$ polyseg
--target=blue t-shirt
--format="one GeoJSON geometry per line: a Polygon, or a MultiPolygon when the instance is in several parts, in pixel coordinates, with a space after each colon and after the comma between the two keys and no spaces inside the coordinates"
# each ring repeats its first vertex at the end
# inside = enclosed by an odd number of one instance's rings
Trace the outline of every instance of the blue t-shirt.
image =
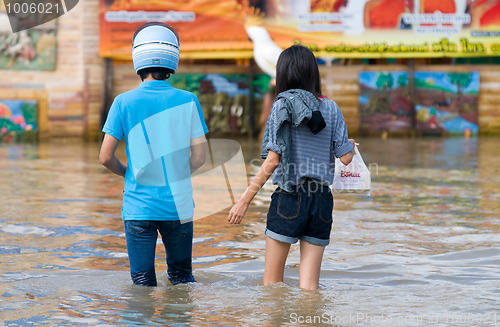
{"type": "Polygon", "coordinates": [[[179,220],[192,218],[194,213],[193,190],[191,182],[189,161],[191,140],[205,135],[208,131],[200,104],[196,96],[192,93],[172,87],[169,82],[160,80],[142,82],[138,88],[118,95],[111,106],[103,131],[119,140],[124,138],[127,156],[127,169],[125,175],[125,182],[122,212],[123,220],[179,220]]]}

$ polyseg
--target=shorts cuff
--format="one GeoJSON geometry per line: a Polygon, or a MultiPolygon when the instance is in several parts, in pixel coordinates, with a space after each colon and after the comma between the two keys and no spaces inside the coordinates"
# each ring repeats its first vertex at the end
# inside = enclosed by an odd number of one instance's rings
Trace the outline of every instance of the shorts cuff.
{"type": "Polygon", "coordinates": [[[298,239],[298,238],[282,235],[274,232],[266,228],[265,233],[265,235],[277,241],[283,242],[286,243],[293,244],[297,243],[298,239]]]}
{"type": "Polygon", "coordinates": [[[314,245],[321,246],[327,246],[330,242],[330,240],[328,239],[321,239],[309,236],[302,236],[300,239],[314,245]]]}

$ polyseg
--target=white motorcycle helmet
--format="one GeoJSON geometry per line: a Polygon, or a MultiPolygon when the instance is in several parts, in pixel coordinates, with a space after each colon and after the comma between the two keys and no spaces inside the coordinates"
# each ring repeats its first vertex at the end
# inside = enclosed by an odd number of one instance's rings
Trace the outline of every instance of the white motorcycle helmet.
{"type": "Polygon", "coordinates": [[[151,22],[140,26],[136,31],[133,38],[133,44],[132,57],[135,71],[137,72],[142,69],[154,67],[166,68],[175,73],[178,67],[179,59],[179,38],[177,32],[170,26],[164,23],[156,22],[151,22]]]}

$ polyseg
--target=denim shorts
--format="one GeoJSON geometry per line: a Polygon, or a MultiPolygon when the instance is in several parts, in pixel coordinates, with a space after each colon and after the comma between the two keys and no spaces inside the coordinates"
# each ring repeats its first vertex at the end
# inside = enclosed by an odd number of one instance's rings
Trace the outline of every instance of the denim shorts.
{"type": "Polygon", "coordinates": [[[314,245],[325,246],[329,244],[330,234],[332,226],[333,216],[333,197],[330,188],[326,185],[322,185],[308,179],[307,181],[297,186],[294,186],[292,192],[286,192],[278,187],[271,197],[271,202],[267,217],[267,222],[265,234],[269,237],[275,240],[287,243],[294,244],[300,239],[308,242],[314,245]]]}

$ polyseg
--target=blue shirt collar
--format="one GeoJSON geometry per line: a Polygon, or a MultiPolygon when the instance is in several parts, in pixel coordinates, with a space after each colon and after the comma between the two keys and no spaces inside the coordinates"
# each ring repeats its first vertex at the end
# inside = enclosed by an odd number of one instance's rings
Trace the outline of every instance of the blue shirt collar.
{"type": "Polygon", "coordinates": [[[145,81],[140,84],[140,87],[149,88],[160,88],[171,87],[171,85],[168,81],[164,80],[156,80],[152,81],[145,81]]]}

